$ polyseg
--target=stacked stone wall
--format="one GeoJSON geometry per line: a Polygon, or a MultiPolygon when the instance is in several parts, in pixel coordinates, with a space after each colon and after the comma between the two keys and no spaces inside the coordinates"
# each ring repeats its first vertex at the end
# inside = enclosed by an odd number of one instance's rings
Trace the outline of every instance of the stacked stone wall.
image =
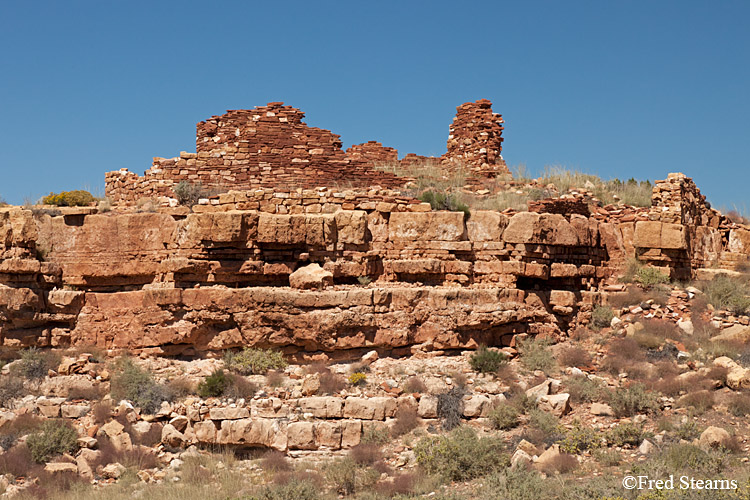
{"type": "MultiPolygon", "coordinates": [[[[304,113],[290,106],[277,102],[249,110],[230,110],[226,114],[198,123],[196,141],[197,153],[183,153],[177,158],[155,158],[152,166],[142,178],[124,169],[105,174],[106,195],[116,204],[131,204],[148,197],[175,197],[174,188],[181,180],[219,191],[273,187],[311,187],[336,185],[398,187],[406,181],[390,173],[374,170],[369,160],[376,149],[370,145],[355,150],[353,155],[347,156],[339,136],[323,129],[307,126],[302,120],[304,113]],[[367,150],[368,155],[356,154],[367,150]]],[[[394,154],[387,148],[381,148],[381,153],[394,154]]]]}
{"type": "Polygon", "coordinates": [[[480,100],[463,104],[457,108],[457,113],[450,127],[450,133],[447,143],[447,152],[444,156],[446,168],[467,168],[473,176],[486,177],[494,177],[500,174],[506,174],[510,173],[501,155],[503,138],[502,134],[504,122],[501,115],[494,113],[491,108],[492,103],[485,98],[480,100]]]}
{"type": "Polygon", "coordinates": [[[390,147],[385,147],[380,143],[376,141],[368,141],[368,142],[352,146],[346,150],[346,155],[350,160],[359,161],[363,161],[368,164],[373,166],[384,165],[394,165],[398,163],[398,151],[390,147]]]}
{"type": "Polygon", "coordinates": [[[105,190],[112,203],[130,205],[147,198],[176,198],[175,187],[182,181],[201,186],[209,192],[266,188],[310,188],[335,186],[400,188],[411,179],[399,177],[378,167],[385,165],[411,169],[436,167],[448,173],[465,175],[467,185],[480,188],[484,180],[509,173],[502,157],[502,117],[492,112],[490,101],[484,99],[459,106],[450,129],[447,153],[438,158],[409,154],[399,162],[397,150],[373,141],[351,146],[344,152],[340,137],[327,130],[307,126],[302,120],[305,113],[277,101],[251,110],[231,110],[197,124],[196,153],[182,152],[178,158],[154,158],[151,167],[141,177],[127,169],[106,173],[105,190]]]}

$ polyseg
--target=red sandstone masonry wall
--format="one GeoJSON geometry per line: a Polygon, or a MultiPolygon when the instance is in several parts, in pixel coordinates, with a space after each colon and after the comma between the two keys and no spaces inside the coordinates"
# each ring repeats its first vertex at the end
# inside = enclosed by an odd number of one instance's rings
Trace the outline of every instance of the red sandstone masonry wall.
{"type": "Polygon", "coordinates": [[[352,146],[346,150],[346,156],[351,160],[361,160],[372,166],[394,164],[398,162],[398,151],[393,148],[383,146],[381,143],[374,141],[368,141],[368,142],[352,146]]]}
{"type": "Polygon", "coordinates": [[[457,113],[450,127],[450,133],[447,143],[447,153],[443,156],[449,162],[445,167],[450,168],[450,162],[465,165],[471,170],[472,174],[487,177],[510,173],[501,155],[503,138],[502,134],[504,122],[501,115],[494,113],[491,108],[492,103],[486,99],[481,99],[475,102],[469,102],[457,107],[457,113]]]}
{"type": "MultiPolygon", "coordinates": [[[[182,180],[224,190],[250,189],[268,187],[310,187],[335,185],[399,187],[405,182],[394,174],[373,170],[363,154],[350,156],[345,153],[339,136],[327,130],[307,126],[302,120],[304,113],[279,101],[250,110],[230,110],[226,114],[198,123],[196,141],[197,153],[182,153],[179,158],[155,158],[153,165],[142,178],[125,170],[107,173],[105,177],[106,193],[114,203],[133,203],[141,198],[155,196],[174,196],[173,187],[182,180]]],[[[371,156],[376,148],[367,146],[354,152],[367,151],[371,156]]]]}
{"type": "MultiPolygon", "coordinates": [[[[105,174],[106,195],[116,204],[133,204],[140,199],[154,197],[174,197],[174,187],[182,180],[223,191],[277,187],[290,188],[312,188],[345,184],[354,187],[380,186],[387,188],[399,188],[409,180],[371,168],[376,165],[398,163],[398,152],[375,141],[354,145],[344,152],[340,137],[327,130],[308,126],[302,121],[304,113],[279,101],[250,110],[232,110],[197,124],[196,153],[183,153],[177,158],[155,158],[152,166],[142,177],[123,169],[105,174]]],[[[480,186],[483,179],[510,173],[501,155],[503,123],[501,115],[492,112],[490,100],[482,99],[459,106],[451,127],[446,154],[439,158],[428,158],[411,154],[401,160],[401,166],[413,166],[420,163],[426,167],[438,167],[450,171],[465,170],[467,184],[480,186]]]]}

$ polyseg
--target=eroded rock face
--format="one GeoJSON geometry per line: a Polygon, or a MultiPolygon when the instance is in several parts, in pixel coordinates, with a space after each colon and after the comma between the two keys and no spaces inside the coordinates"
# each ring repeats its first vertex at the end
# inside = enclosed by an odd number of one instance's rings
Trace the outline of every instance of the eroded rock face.
{"type": "Polygon", "coordinates": [[[739,263],[749,232],[738,226],[729,230],[694,192],[692,201],[673,198],[691,186],[688,178],[673,176],[661,188],[658,205],[629,220],[592,215],[526,212],[515,213],[434,211],[415,200],[331,193],[326,199],[304,189],[294,193],[232,192],[221,195],[218,205],[198,205],[194,214],[184,210],[137,213],[93,213],[94,209],[69,209],[59,215],[34,213],[20,208],[0,208],[0,336],[6,346],[62,346],[73,344],[145,350],[155,353],[203,352],[245,345],[286,348],[287,353],[316,351],[391,350],[472,348],[479,344],[511,345],[514,335],[543,333],[554,336],[588,320],[591,309],[601,301],[599,291],[627,260],[635,256],[677,272],[726,258],[739,263]]]}
{"type": "MultiPolygon", "coordinates": [[[[244,345],[283,347],[290,352],[385,348],[404,349],[428,343],[431,349],[456,349],[480,344],[507,345],[517,333],[558,333],[576,312],[568,305],[558,319],[546,292],[529,294],[514,287],[518,279],[546,280],[552,266],[555,278],[580,288],[590,288],[596,264],[584,264],[577,258],[566,264],[563,249],[579,251],[581,240],[598,242],[596,223],[576,227],[560,216],[531,215],[536,221],[529,242],[549,247],[548,258],[518,253],[506,215],[483,211],[468,219],[462,212],[389,212],[396,206],[383,203],[366,210],[341,210],[331,213],[285,215],[236,210],[172,216],[166,213],[115,213],[33,217],[30,212],[19,209],[3,213],[4,248],[0,265],[10,272],[0,276],[0,328],[5,342],[17,345],[94,345],[110,348],[151,349],[155,353],[215,350],[244,345]],[[378,282],[365,288],[351,285],[364,277],[378,282]],[[454,286],[484,283],[482,288],[454,286]],[[37,245],[45,249],[42,256],[33,250],[37,245]]],[[[604,265],[605,249],[581,250],[590,256],[587,261],[604,265]]]]}
{"type": "Polygon", "coordinates": [[[519,301],[516,294],[498,289],[482,290],[401,288],[336,290],[313,292],[265,287],[234,290],[217,288],[181,290],[153,290],[113,293],[89,293],[71,336],[72,341],[77,344],[130,349],[161,348],[166,352],[178,352],[190,347],[200,350],[215,350],[244,345],[268,346],[303,351],[331,351],[379,347],[402,348],[430,341],[438,349],[456,349],[480,343],[509,343],[515,333],[554,323],[554,317],[542,309],[527,306],[519,301]]]}

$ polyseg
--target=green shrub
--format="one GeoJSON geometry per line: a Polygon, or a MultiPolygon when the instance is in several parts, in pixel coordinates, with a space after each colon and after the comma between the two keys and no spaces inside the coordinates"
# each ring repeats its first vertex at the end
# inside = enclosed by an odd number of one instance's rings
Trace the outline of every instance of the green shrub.
{"type": "Polygon", "coordinates": [[[32,459],[38,463],[45,463],[55,456],[76,451],[78,447],[77,442],[78,437],[77,432],[64,421],[50,420],[46,420],[42,425],[39,432],[32,434],[27,437],[26,444],[30,451],[32,459]]]}
{"type": "Polygon", "coordinates": [[[95,200],[94,196],[89,192],[84,190],[76,190],[72,191],[62,192],[58,194],[52,193],[42,199],[42,203],[46,205],[65,206],[86,206],[94,202],[95,200]]]}
{"type": "Polygon", "coordinates": [[[634,464],[632,472],[635,475],[648,475],[655,471],[672,473],[676,474],[687,472],[702,474],[714,474],[721,473],[725,466],[726,455],[719,451],[705,451],[695,445],[688,443],[677,443],[665,448],[644,463],[640,464],[634,464]]]}
{"type": "Polygon", "coordinates": [[[622,460],[620,453],[614,450],[604,449],[598,449],[594,451],[593,455],[596,461],[602,465],[610,467],[619,465],[622,460]]]}
{"type": "Polygon", "coordinates": [[[506,356],[501,352],[488,349],[486,346],[480,346],[478,350],[470,356],[469,362],[472,369],[480,373],[496,373],[500,367],[507,362],[506,356]]]}
{"type": "Polygon", "coordinates": [[[608,327],[611,325],[611,322],[614,317],[614,312],[610,307],[604,306],[598,306],[593,309],[592,315],[592,325],[597,329],[608,327]]]}
{"type": "Polygon", "coordinates": [[[32,380],[38,380],[46,377],[49,371],[57,369],[60,359],[57,354],[50,352],[45,352],[34,347],[22,351],[21,356],[21,360],[17,367],[17,373],[26,378],[32,380]]]}
{"type": "Polygon", "coordinates": [[[374,424],[367,427],[362,434],[361,442],[367,444],[375,444],[382,445],[388,443],[390,440],[390,435],[389,430],[386,426],[374,424]]]}
{"type": "Polygon", "coordinates": [[[12,401],[23,396],[25,392],[24,389],[24,384],[23,380],[15,376],[12,375],[8,376],[0,376],[0,407],[10,408],[12,401]]]}
{"type": "Polygon", "coordinates": [[[648,266],[641,267],[636,273],[635,281],[645,288],[649,289],[658,285],[666,284],[670,282],[669,276],[656,268],[648,266]]]}
{"type": "Polygon", "coordinates": [[[439,475],[450,481],[462,481],[474,479],[506,468],[509,464],[509,459],[504,450],[503,440],[498,437],[485,437],[479,438],[474,430],[468,427],[462,426],[455,429],[446,435],[435,437],[425,437],[418,442],[414,449],[417,461],[427,473],[439,475]]]}
{"type": "Polygon", "coordinates": [[[572,428],[563,430],[563,438],[559,440],[560,450],[565,453],[576,454],[582,451],[596,448],[600,446],[600,439],[596,432],[591,428],[583,425],[577,420],[573,422],[572,428]]]}
{"type": "Polygon", "coordinates": [[[288,365],[281,352],[270,349],[265,350],[261,349],[245,347],[242,351],[238,352],[230,351],[226,352],[224,358],[225,364],[228,369],[243,375],[260,374],[265,374],[270,370],[282,370],[288,365]]]}
{"type": "Polygon", "coordinates": [[[529,371],[541,370],[548,373],[555,365],[555,361],[549,346],[550,344],[548,340],[539,338],[529,338],[520,343],[520,361],[529,371]]]}
{"type": "Polygon", "coordinates": [[[633,384],[631,386],[617,389],[611,392],[609,396],[609,403],[617,417],[629,417],[640,413],[656,411],[659,407],[656,395],[652,392],[646,390],[642,384],[633,384]]]}
{"type": "Polygon", "coordinates": [[[675,429],[675,436],[682,440],[691,441],[697,438],[701,435],[702,431],[698,423],[692,420],[688,420],[675,429]]]}
{"type": "Polygon", "coordinates": [[[119,362],[114,372],[111,383],[111,393],[114,400],[128,399],[144,412],[148,414],[154,413],[159,407],[163,401],[171,401],[173,396],[168,387],[155,381],[150,373],[137,366],[129,358],[119,362]]]}
{"type": "Polygon", "coordinates": [[[618,446],[620,447],[628,445],[635,446],[639,445],[646,437],[646,433],[641,425],[631,422],[625,422],[611,429],[606,434],[606,440],[610,446],[618,446]]]}
{"type": "Polygon", "coordinates": [[[197,391],[198,395],[203,398],[222,396],[231,384],[230,379],[223,370],[217,369],[207,376],[198,384],[197,391]]]}
{"type": "Polygon", "coordinates": [[[565,391],[570,394],[571,400],[575,403],[583,403],[597,401],[602,397],[605,387],[605,383],[599,379],[591,379],[584,375],[569,377],[564,383],[565,391]]]}
{"type": "Polygon", "coordinates": [[[546,445],[550,445],[564,438],[564,436],[561,431],[560,422],[558,418],[551,414],[535,408],[528,412],[529,419],[528,423],[528,427],[524,435],[525,439],[533,443],[538,445],[542,444],[546,445]]]}
{"type": "Polygon", "coordinates": [[[461,424],[461,418],[463,414],[463,397],[465,393],[462,387],[456,386],[448,391],[438,395],[437,413],[443,428],[449,431],[461,424]]]}
{"type": "Polygon", "coordinates": [[[272,484],[264,486],[259,493],[257,497],[258,500],[316,500],[321,498],[320,487],[316,485],[311,481],[293,478],[284,484],[272,484]]]}
{"type": "Polygon", "coordinates": [[[711,281],[704,284],[702,288],[708,302],[716,308],[729,310],[731,313],[739,315],[746,314],[750,306],[750,287],[745,281],[724,275],[718,275],[711,281]]]}
{"type": "Polygon", "coordinates": [[[454,195],[447,195],[443,193],[430,190],[425,192],[420,195],[419,199],[423,202],[429,203],[432,209],[435,210],[462,211],[467,215],[471,214],[468,206],[458,201],[454,195]]]}
{"type": "Polygon", "coordinates": [[[366,286],[370,284],[373,280],[368,276],[359,276],[357,279],[358,283],[362,286],[366,286]]]}
{"type": "Polygon", "coordinates": [[[380,477],[380,472],[370,467],[360,467],[351,457],[346,457],[333,460],[324,467],[324,473],[326,478],[336,493],[347,496],[366,489],[374,485],[380,477]]]}
{"type": "Polygon", "coordinates": [[[546,481],[538,472],[522,468],[514,468],[492,474],[485,478],[484,477],[480,500],[497,500],[501,499],[516,500],[550,500],[554,498],[550,488],[546,481]]]}
{"type": "Polygon", "coordinates": [[[357,485],[357,464],[350,457],[347,457],[334,460],[325,466],[324,471],[326,478],[333,488],[336,493],[343,495],[350,495],[354,493],[357,485]]]}
{"type": "Polygon", "coordinates": [[[173,189],[177,200],[179,204],[192,207],[197,204],[200,198],[206,196],[200,182],[193,184],[183,180],[178,183],[173,189]]]}
{"type": "Polygon", "coordinates": [[[739,417],[744,417],[750,414],[750,394],[746,393],[740,393],[732,396],[729,402],[728,407],[729,412],[733,415],[739,417]]]}
{"type": "Polygon", "coordinates": [[[488,417],[494,429],[505,430],[516,427],[519,423],[519,410],[515,407],[513,405],[501,403],[489,413],[488,417]]]}

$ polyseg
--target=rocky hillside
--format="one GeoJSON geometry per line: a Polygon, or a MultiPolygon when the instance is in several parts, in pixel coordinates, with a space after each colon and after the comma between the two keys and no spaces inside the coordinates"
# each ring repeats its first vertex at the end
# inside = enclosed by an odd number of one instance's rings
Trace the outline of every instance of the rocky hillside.
{"type": "Polygon", "coordinates": [[[555,174],[539,180],[509,179],[501,154],[502,119],[483,100],[460,108],[443,158],[404,157],[398,168],[434,169],[431,184],[420,185],[426,176],[382,173],[373,163],[398,159],[395,151],[372,141],[343,151],[337,135],[303,124],[301,111],[278,104],[214,117],[198,125],[198,152],[156,161],[143,178],[129,172],[109,173],[106,183],[117,204],[67,192],[45,198],[56,206],[0,207],[0,489],[6,498],[267,500],[384,499],[619,499],[748,498],[750,383],[750,227],[713,209],[690,178],[678,173],[655,183],[603,184],[595,179],[555,174]],[[670,490],[627,489],[631,477],[677,481],[670,490]],[[461,189],[441,188],[436,179],[456,179],[462,170],[472,174],[461,189]],[[192,180],[204,180],[215,188],[228,178],[239,187],[213,195],[192,180]],[[347,164],[360,187],[332,187],[347,164]],[[523,206],[496,206],[510,192],[524,198],[523,206]],[[285,186],[308,179],[325,181],[329,187],[285,186]],[[388,189],[368,184],[386,178],[388,189]]]}

